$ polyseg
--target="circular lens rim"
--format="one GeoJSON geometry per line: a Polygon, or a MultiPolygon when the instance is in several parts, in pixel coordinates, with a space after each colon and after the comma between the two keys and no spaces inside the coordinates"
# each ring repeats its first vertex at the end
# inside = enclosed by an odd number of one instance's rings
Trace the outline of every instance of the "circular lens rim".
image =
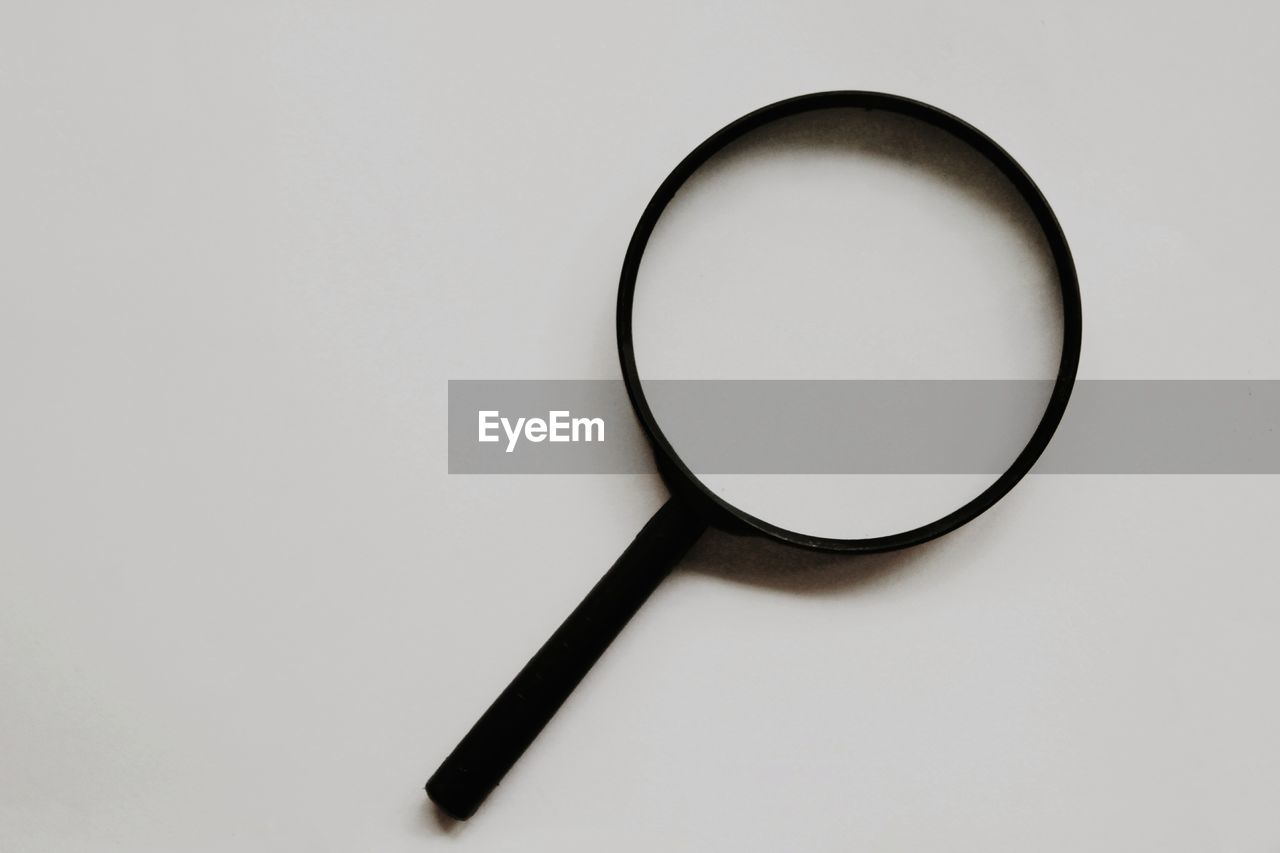
{"type": "Polygon", "coordinates": [[[877,553],[919,545],[957,529],[982,514],[1004,496],[1025,476],[1046,448],[1062,418],[1072,392],[1079,363],[1082,332],[1081,304],[1076,270],[1066,237],[1044,195],[1017,161],[988,136],[956,116],[917,100],[880,92],[847,90],[812,93],[782,100],[746,114],[709,137],[681,161],[659,187],[641,215],[628,246],[621,273],[616,316],[618,349],[625,386],[634,410],[653,447],[665,476],[677,476],[713,505],[758,532],[785,543],[816,550],[850,553],[877,553]],[[811,535],[781,527],[743,511],[715,494],[686,466],[663,433],[646,400],[636,366],[632,333],[632,312],[636,281],[643,254],[657,221],[678,190],[697,169],[732,142],[769,123],[797,115],[839,108],[882,110],[918,119],[947,133],[973,148],[1009,179],[1033,213],[1049,245],[1059,281],[1063,313],[1063,343],[1057,378],[1042,418],[1024,448],[1004,473],[973,499],[939,519],[907,531],[869,538],[836,538],[811,535]]]}

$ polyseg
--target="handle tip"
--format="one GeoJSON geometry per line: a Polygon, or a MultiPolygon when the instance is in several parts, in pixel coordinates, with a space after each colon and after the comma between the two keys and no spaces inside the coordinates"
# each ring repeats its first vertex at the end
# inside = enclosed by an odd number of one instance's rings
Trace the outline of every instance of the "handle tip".
{"type": "Polygon", "coordinates": [[[426,793],[435,806],[448,817],[458,821],[465,821],[474,815],[484,798],[484,795],[477,796],[472,787],[463,783],[449,781],[440,770],[428,780],[425,786],[426,793]]]}

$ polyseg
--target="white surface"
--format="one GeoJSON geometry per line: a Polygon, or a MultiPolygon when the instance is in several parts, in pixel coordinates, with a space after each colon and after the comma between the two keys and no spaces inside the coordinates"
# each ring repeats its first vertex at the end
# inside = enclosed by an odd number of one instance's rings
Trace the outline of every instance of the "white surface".
{"type": "Polygon", "coordinates": [[[228,3],[195,8],[159,3],[7,5],[0,23],[0,227],[0,792],[0,849],[19,851],[765,850],[1268,851],[1280,847],[1280,770],[1276,478],[1033,477],[980,521],[920,552],[870,561],[814,560],[713,534],[645,608],[473,822],[441,826],[419,790],[428,773],[663,499],[656,477],[448,477],[444,471],[447,378],[616,376],[611,314],[617,270],[636,216],[666,170],[711,130],[763,102],[836,86],[904,92],[956,112],[1000,140],[1033,174],[1059,213],[1079,263],[1086,304],[1085,377],[1276,378],[1280,290],[1271,285],[1277,147],[1275,13],[1257,4],[805,4],[485,5],[228,3]]]}
{"type": "Polygon", "coordinates": [[[680,190],[659,219],[638,271],[632,328],[639,373],[643,379],[1048,379],[1055,377],[1061,349],[1061,302],[1053,261],[1038,224],[1014,187],[975,150],[926,123],[885,112],[847,109],[793,117],[741,139],[703,166],[680,190]]]}

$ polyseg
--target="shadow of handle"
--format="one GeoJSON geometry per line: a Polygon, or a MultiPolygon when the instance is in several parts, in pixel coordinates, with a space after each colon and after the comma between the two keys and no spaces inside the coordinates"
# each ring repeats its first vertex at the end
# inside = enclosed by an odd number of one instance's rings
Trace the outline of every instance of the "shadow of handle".
{"type": "Polygon", "coordinates": [[[427,795],[445,812],[458,820],[468,820],[510,769],[621,630],[706,528],[706,522],[673,497],[655,514],[611,568],[474,725],[426,784],[427,795]]]}

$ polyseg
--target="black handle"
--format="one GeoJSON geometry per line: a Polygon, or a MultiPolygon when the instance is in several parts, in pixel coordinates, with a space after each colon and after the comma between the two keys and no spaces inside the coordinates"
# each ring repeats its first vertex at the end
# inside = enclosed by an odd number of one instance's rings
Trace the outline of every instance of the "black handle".
{"type": "Polygon", "coordinates": [[[481,717],[425,785],[428,795],[446,814],[461,820],[469,819],[539,733],[615,637],[706,528],[706,522],[673,497],[655,514],[605,575],[481,717]]]}

